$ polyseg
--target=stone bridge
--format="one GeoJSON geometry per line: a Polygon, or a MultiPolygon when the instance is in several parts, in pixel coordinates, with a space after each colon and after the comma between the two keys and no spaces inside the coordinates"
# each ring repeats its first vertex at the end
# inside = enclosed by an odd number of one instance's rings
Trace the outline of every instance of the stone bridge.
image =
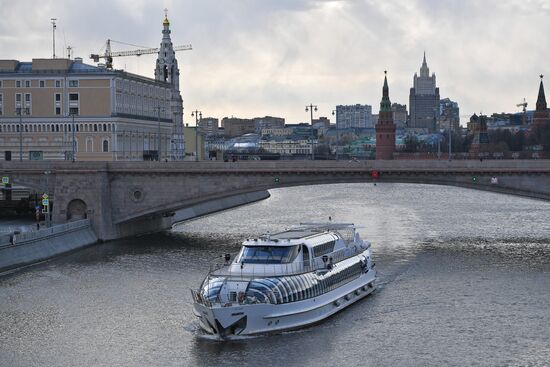
{"type": "Polygon", "coordinates": [[[372,182],[392,182],[449,185],[550,200],[550,160],[489,160],[481,161],[467,160],[445,161],[427,160],[411,161],[396,160],[388,161],[295,161],[189,162],[21,162],[13,161],[0,163],[0,176],[10,176],[11,182],[53,194],[53,223],[61,223],[86,217],[90,219],[99,239],[106,240],[169,228],[175,222],[268,197],[267,189],[282,187],[337,183],[372,182]]]}

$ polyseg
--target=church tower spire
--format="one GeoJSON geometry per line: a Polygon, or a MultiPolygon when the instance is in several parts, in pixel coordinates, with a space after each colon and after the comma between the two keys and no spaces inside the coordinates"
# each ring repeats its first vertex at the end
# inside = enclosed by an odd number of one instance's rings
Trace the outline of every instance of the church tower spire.
{"type": "MultiPolygon", "coordinates": [[[[155,79],[164,82],[171,84],[171,97],[169,111],[164,112],[169,115],[172,123],[172,132],[170,141],[171,149],[171,160],[183,160],[185,153],[183,130],[183,102],[179,87],[179,77],[180,73],[171,38],[170,22],[167,15],[168,10],[164,9],[164,16],[163,23],[162,38],[156,63],[155,74],[155,79]]],[[[164,109],[160,105],[158,108],[164,109]]]]}
{"type": "Polygon", "coordinates": [[[167,15],[168,10],[164,8],[165,14],[163,22],[162,39],[156,63],[155,75],[155,79],[172,84],[173,88],[177,91],[179,91],[179,70],[178,65],[170,35],[171,34],[170,25],[167,15]]]}

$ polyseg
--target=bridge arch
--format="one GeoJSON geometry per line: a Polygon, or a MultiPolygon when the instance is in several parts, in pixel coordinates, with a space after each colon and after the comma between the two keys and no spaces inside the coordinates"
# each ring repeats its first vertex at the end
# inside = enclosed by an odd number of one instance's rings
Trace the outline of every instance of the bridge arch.
{"type": "Polygon", "coordinates": [[[68,203],[67,208],[67,221],[74,221],[88,218],[87,217],[87,204],[83,200],[79,199],[73,199],[68,203]]]}

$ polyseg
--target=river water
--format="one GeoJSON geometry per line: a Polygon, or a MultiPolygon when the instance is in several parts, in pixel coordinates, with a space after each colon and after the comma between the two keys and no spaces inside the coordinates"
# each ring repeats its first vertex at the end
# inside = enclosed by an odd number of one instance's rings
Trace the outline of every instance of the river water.
{"type": "Polygon", "coordinates": [[[173,231],[101,244],[0,278],[0,366],[254,366],[264,364],[272,366],[546,366],[550,365],[550,203],[533,200],[451,187],[399,184],[337,184],[272,190],[267,200],[178,225],[173,231]],[[355,222],[363,236],[371,241],[379,275],[379,289],[372,295],[319,324],[299,331],[267,336],[221,341],[200,332],[192,312],[190,289],[201,282],[211,260],[224,253],[237,251],[241,238],[283,229],[301,221],[325,221],[330,215],[336,221],[355,222]]]}

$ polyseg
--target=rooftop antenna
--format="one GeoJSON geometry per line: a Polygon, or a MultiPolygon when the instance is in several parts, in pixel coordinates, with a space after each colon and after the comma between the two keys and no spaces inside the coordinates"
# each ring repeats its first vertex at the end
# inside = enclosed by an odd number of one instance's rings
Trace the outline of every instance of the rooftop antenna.
{"type": "Polygon", "coordinates": [[[53,59],[57,58],[56,57],[55,50],[55,38],[56,22],[57,18],[51,18],[52,29],[53,35],[53,59]]]}

